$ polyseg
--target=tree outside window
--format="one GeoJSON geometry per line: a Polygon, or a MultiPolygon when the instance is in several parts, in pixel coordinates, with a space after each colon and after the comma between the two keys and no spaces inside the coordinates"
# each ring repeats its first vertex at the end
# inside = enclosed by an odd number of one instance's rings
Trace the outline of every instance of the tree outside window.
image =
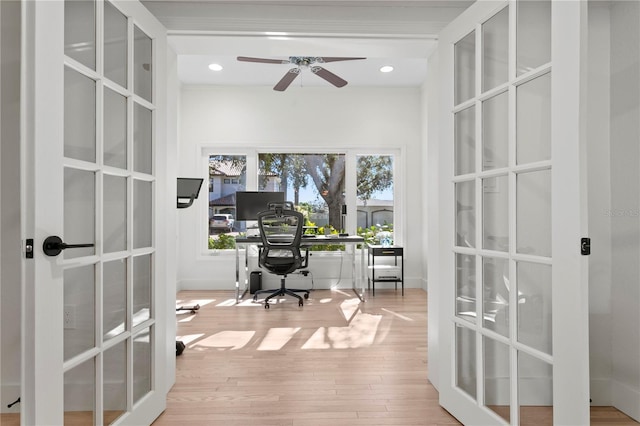
{"type": "MultiPolygon", "coordinates": [[[[285,191],[285,199],[293,202],[297,209],[306,214],[309,224],[335,232],[344,230],[342,210],[345,203],[345,154],[293,153],[263,153],[258,155],[258,191],[285,191]]],[[[234,248],[234,236],[244,231],[245,224],[235,222],[235,191],[246,191],[246,156],[212,155],[209,159],[210,190],[209,195],[209,248],[234,248]],[[225,227],[221,215],[230,215],[234,225],[225,227]]],[[[359,233],[363,234],[380,227],[393,230],[393,155],[359,155],[357,159],[357,208],[359,233]]]]}

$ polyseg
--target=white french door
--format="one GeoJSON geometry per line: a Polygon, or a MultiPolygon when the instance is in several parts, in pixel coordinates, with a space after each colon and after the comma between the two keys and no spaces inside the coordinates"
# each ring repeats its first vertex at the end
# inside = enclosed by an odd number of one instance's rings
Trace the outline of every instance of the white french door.
{"type": "Polygon", "coordinates": [[[160,266],[166,259],[166,248],[161,247],[162,214],[157,212],[170,206],[160,192],[158,170],[162,168],[161,123],[165,123],[165,69],[166,31],[140,3],[131,1],[23,1],[23,36],[24,162],[23,211],[27,212],[23,234],[33,240],[33,258],[24,261],[22,399],[21,423],[26,425],[105,424],[149,424],[164,410],[167,387],[166,375],[172,350],[167,350],[167,321],[175,314],[168,311],[160,266]]]}
{"type": "Polygon", "coordinates": [[[465,424],[589,424],[589,375],[587,258],[581,255],[581,236],[585,236],[583,158],[583,62],[586,39],[586,2],[540,0],[536,1],[477,1],[443,31],[438,45],[441,83],[440,198],[442,228],[440,242],[442,284],[440,302],[440,404],[465,424]]]}

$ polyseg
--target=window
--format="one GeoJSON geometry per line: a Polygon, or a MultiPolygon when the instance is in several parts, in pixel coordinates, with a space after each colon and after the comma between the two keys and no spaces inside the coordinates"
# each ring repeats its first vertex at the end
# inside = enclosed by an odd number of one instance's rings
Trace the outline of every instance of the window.
{"type": "Polygon", "coordinates": [[[294,152],[262,153],[247,149],[245,155],[207,155],[210,180],[208,230],[209,249],[231,249],[235,247],[235,236],[246,231],[246,222],[236,220],[235,203],[235,191],[265,191],[284,192],[286,200],[293,202],[297,209],[305,214],[310,231],[337,233],[356,228],[358,233],[369,239],[375,238],[375,234],[382,230],[394,232],[394,155],[369,155],[350,153],[298,153],[294,152]],[[349,217],[352,222],[348,226],[346,213],[350,213],[349,217]],[[348,176],[352,176],[351,182],[347,182],[348,176]]]}
{"type": "Polygon", "coordinates": [[[344,229],[342,221],[342,207],[345,203],[345,154],[310,154],[286,153],[270,154],[265,153],[258,156],[260,175],[259,184],[259,190],[268,191],[274,191],[274,184],[277,183],[281,191],[285,191],[285,199],[293,202],[296,207],[306,215],[309,225],[324,229],[328,228],[334,231],[340,231],[344,229]]]}
{"type": "Polygon", "coordinates": [[[393,157],[389,155],[359,155],[357,159],[357,224],[357,228],[379,230],[393,231],[394,214],[393,177],[393,157]]]}
{"type": "Polygon", "coordinates": [[[209,241],[208,245],[210,249],[229,249],[234,247],[235,243],[232,237],[238,230],[235,220],[235,192],[246,188],[246,155],[210,155],[208,163],[210,184],[209,189],[208,228],[209,241]],[[235,180],[235,186],[230,183],[235,180]]]}

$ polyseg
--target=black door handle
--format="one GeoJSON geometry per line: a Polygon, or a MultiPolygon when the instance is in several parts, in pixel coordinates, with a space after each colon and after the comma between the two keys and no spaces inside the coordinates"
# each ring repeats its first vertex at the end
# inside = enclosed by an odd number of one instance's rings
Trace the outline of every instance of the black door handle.
{"type": "Polygon", "coordinates": [[[77,248],[94,247],[94,243],[84,244],[68,244],[64,243],[60,237],[56,236],[49,236],[44,240],[43,245],[43,249],[44,253],[48,256],[56,256],[60,254],[62,250],[69,248],[77,248]]]}

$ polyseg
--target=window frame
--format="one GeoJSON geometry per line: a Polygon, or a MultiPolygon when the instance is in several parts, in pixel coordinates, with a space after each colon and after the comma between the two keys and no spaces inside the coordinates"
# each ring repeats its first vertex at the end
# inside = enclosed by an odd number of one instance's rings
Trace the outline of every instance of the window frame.
{"type": "MultiPolygon", "coordinates": [[[[347,208],[347,215],[345,225],[347,232],[351,233],[357,231],[357,158],[361,156],[376,155],[393,157],[393,188],[394,212],[393,216],[394,236],[394,243],[403,245],[406,214],[405,194],[405,175],[399,172],[405,169],[405,151],[403,147],[376,149],[353,146],[346,148],[342,147],[334,149],[309,144],[302,147],[293,148],[282,146],[260,146],[236,145],[232,148],[221,145],[206,144],[199,147],[199,154],[201,161],[201,168],[208,178],[209,159],[211,155],[228,155],[245,156],[247,162],[245,191],[258,191],[258,160],[260,154],[268,153],[307,154],[311,153],[328,154],[345,154],[345,201],[347,208]]],[[[207,191],[206,201],[198,213],[198,226],[197,251],[204,258],[235,255],[235,249],[221,250],[208,250],[208,230],[209,196],[207,191]]],[[[335,252],[329,251],[320,251],[313,254],[325,257],[340,255],[335,252]]]]}

